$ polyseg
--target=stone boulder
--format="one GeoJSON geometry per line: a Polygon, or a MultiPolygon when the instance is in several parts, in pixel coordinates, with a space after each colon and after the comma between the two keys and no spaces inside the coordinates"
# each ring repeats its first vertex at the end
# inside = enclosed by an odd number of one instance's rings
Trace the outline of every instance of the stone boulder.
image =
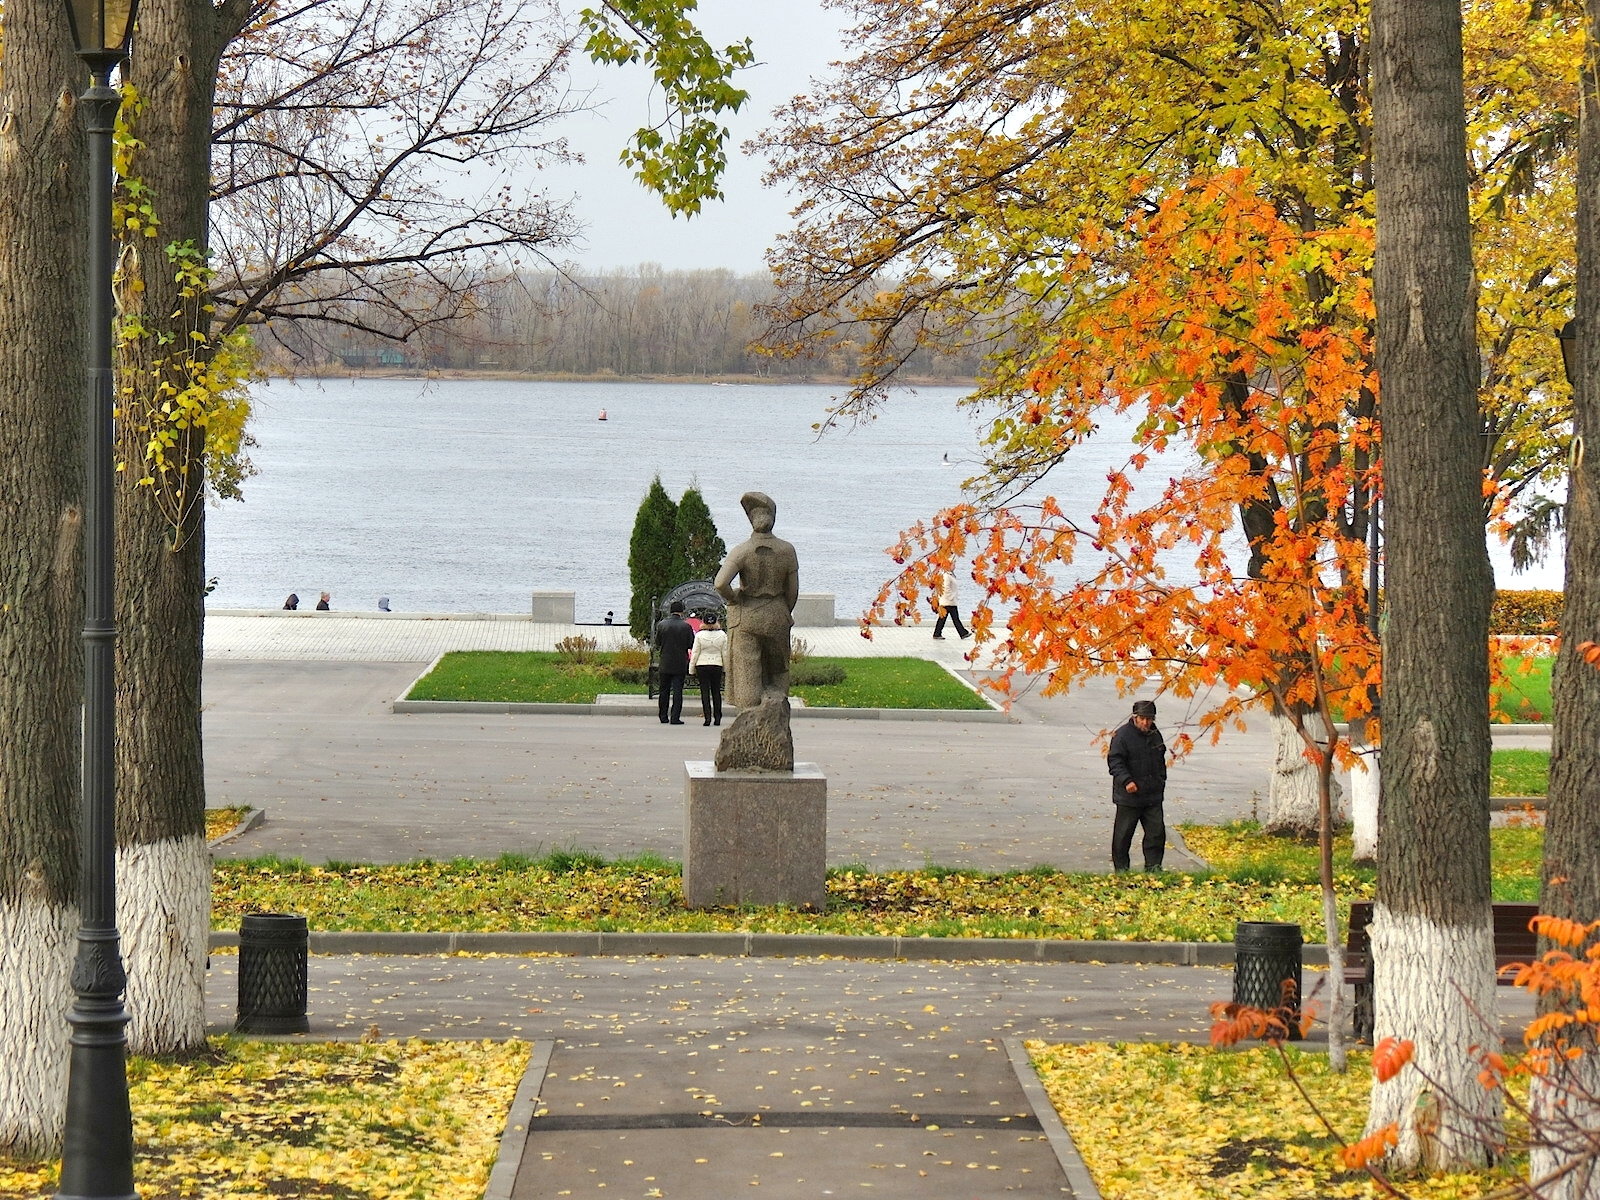
{"type": "Polygon", "coordinates": [[[791,709],[788,698],[768,693],[759,705],[741,710],[731,725],[724,729],[713,763],[717,771],[753,771],[792,772],[794,768],[794,748],[790,725],[791,709]]]}

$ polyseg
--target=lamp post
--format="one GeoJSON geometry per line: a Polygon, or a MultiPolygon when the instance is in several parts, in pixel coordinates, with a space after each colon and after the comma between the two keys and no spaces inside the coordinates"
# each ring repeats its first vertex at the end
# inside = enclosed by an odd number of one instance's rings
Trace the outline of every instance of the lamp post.
{"type": "Polygon", "coordinates": [[[71,1028],[66,1117],[59,1200],[94,1197],[134,1200],[132,1123],[126,1069],[126,1011],[121,998],[127,981],[120,954],[115,902],[114,773],[113,428],[112,337],[112,137],[121,95],[109,85],[111,74],[126,57],[137,0],[65,0],[77,53],[90,72],[91,84],[79,99],[89,150],[86,441],[84,684],[82,749],[80,919],[72,981],[75,997],[67,1018],[71,1028]]]}

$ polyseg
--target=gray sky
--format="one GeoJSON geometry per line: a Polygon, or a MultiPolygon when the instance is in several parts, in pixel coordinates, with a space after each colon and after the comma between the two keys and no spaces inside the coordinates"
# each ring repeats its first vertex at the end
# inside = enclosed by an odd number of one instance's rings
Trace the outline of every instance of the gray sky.
{"type": "Polygon", "coordinates": [[[595,87],[600,111],[571,120],[566,131],[572,145],[585,156],[584,165],[544,171],[543,185],[555,195],[578,195],[580,216],[588,226],[585,243],[572,251],[571,259],[587,269],[602,270],[653,262],[669,269],[726,268],[743,273],[763,270],[763,251],[789,223],[787,195],[761,186],[762,163],[740,154],[739,144],[768,124],[772,109],[806,88],[808,79],[841,55],[838,34],[844,14],[823,9],[817,0],[701,0],[694,18],[713,45],[720,47],[745,37],[752,38],[758,64],[740,73],[737,83],[752,94],[742,110],[730,118],[729,165],[721,186],[727,200],[707,205],[695,218],[672,218],[658,199],[646,191],[616,159],[635,129],[652,118],[646,67],[599,67],[575,57],[573,76],[578,88],[595,87]]]}

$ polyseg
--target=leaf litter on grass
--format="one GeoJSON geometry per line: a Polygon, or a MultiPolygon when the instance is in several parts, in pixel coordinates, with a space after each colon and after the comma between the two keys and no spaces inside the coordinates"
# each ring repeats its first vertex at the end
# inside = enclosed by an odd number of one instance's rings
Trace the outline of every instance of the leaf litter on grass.
{"type": "MultiPolygon", "coordinates": [[[[481,1200],[507,1113],[531,1052],[527,1042],[405,1041],[358,1043],[267,1043],[217,1037],[201,1055],[178,1059],[129,1058],[129,1076],[134,1125],[136,1186],[142,1200],[286,1196],[342,1200],[481,1200]]],[[[56,1190],[57,1163],[17,1163],[0,1156],[0,1196],[8,1200],[43,1200],[56,1190]]]]}
{"type": "MultiPolygon", "coordinates": [[[[1338,1146],[1307,1106],[1276,1054],[1266,1047],[1225,1051],[1191,1044],[1124,1043],[1054,1044],[1029,1040],[1027,1049],[1051,1100],[1106,1200],[1337,1200],[1384,1195],[1365,1173],[1346,1171],[1337,1159],[1338,1146]]],[[[1352,1052],[1347,1073],[1330,1071],[1325,1055],[1289,1047],[1287,1053],[1298,1078],[1332,1124],[1350,1141],[1360,1136],[1366,1118],[1370,1085],[1369,1052],[1352,1052]]],[[[1515,1156],[1496,1170],[1405,1179],[1404,1190],[1412,1200],[1473,1200],[1506,1185],[1525,1163],[1515,1156]]]]}

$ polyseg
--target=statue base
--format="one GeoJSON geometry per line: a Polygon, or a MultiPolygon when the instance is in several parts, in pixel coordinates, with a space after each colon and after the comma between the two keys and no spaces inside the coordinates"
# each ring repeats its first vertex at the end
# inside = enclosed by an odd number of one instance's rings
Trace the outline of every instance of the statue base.
{"type": "Polygon", "coordinates": [[[815,763],[797,763],[792,772],[716,771],[712,762],[687,761],[683,887],[687,907],[702,908],[749,905],[782,905],[819,911],[826,905],[826,779],[815,763]]]}

